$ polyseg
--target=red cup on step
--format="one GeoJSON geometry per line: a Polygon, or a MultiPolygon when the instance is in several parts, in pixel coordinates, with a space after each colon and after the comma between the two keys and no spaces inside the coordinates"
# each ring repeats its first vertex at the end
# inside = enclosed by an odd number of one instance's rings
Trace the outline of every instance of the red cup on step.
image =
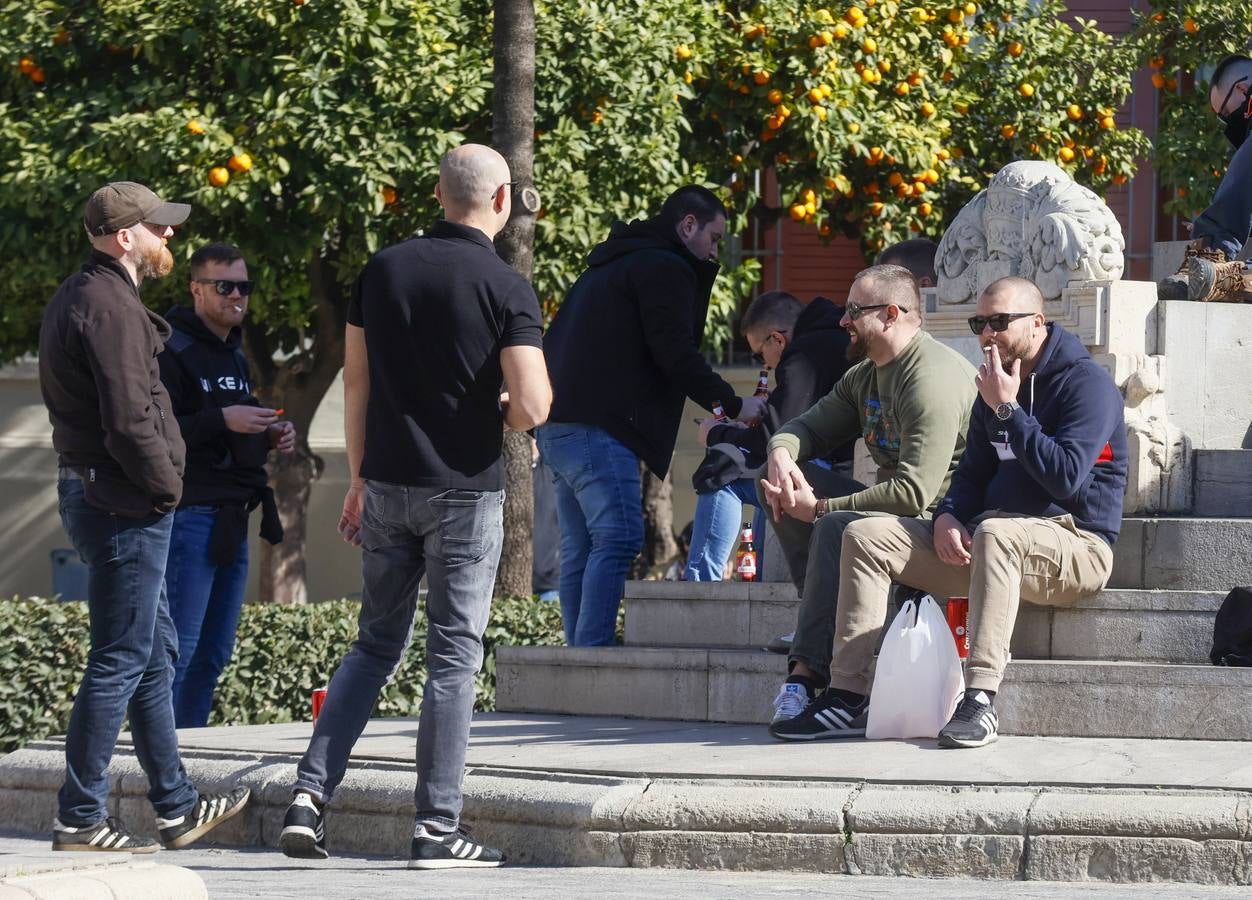
{"type": "Polygon", "coordinates": [[[323,687],[312,690],[312,718],[315,723],[322,710],[327,694],[327,687],[323,687]]]}
{"type": "Polygon", "coordinates": [[[947,601],[946,618],[953,635],[956,646],[958,657],[963,660],[968,657],[969,648],[968,627],[968,616],[969,602],[967,597],[949,597],[947,601]]]}

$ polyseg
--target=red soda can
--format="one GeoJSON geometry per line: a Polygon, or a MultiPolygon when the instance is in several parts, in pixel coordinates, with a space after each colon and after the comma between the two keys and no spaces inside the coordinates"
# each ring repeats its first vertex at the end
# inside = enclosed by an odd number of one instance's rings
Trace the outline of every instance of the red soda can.
{"type": "Polygon", "coordinates": [[[320,687],[312,691],[312,718],[315,723],[322,710],[327,694],[327,687],[320,687]]]}
{"type": "Polygon", "coordinates": [[[969,604],[968,597],[951,597],[947,599],[946,618],[954,638],[959,659],[967,659],[969,650],[968,623],[968,614],[969,604]]]}

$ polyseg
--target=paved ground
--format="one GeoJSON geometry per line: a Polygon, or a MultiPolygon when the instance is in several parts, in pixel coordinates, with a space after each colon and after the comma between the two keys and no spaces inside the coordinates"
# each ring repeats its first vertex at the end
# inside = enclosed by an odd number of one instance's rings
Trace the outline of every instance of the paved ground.
{"type": "MultiPolygon", "coordinates": [[[[758,898],[764,896],[907,898],[925,897],[929,900],[965,900],[971,896],[988,895],[1055,900],[1066,898],[1202,900],[1248,896],[1248,888],[1220,888],[1172,884],[1146,885],[1071,884],[1043,882],[986,882],[770,873],[736,873],[654,869],[557,868],[507,867],[499,870],[414,872],[398,860],[347,856],[316,864],[289,860],[276,851],[264,849],[233,850],[207,847],[175,852],[163,852],[146,858],[165,865],[181,865],[201,875],[213,900],[260,898],[267,900],[304,900],[316,898],[387,900],[423,896],[466,898],[502,894],[512,900],[552,900],[565,897],[630,898],[690,898],[698,893],[719,898],[758,898]]],[[[0,834],[0,865],[19,856],[42,856],[47,848],[46,840],[0,834]]]]}
{"type": "MultiPolygon", "coordinates": [[[[990,747],[959,752],[938,750],[934,741],[830,741],[786,744],[770,738],[764,727],[619,718],[480,713],[474,720],[466,765],[496,769],[541,769],[572,773],[666,777],[818,779],[901,783],[1010,784],[1252,790],[1252,760],[1248,742],[1004,736],[990,747]]],[[[180,746],[189,749],[300,756],[304,751],[313,725],[307,723],[180,730],[180,746]]],[[[412,765],[417,726],[416,719],[372,719],[353,750],[353,758],[412,765]]]]}

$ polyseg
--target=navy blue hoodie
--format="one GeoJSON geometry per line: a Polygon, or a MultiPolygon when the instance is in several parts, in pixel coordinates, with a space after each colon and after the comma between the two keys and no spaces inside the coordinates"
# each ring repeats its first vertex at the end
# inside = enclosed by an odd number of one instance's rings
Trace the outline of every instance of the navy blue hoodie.
{"type": "Polygon", "coordinates": [[[1047,326],[1049,333],[1034,371],[1022,382],[1017,399],[1019,406],[1008,421],[1002,423],[981,396],[976,401],[970,420],[966,449],[936,514],[949,513],[966,525],[977,515],[992,508],[1041,518],[1071,514],[1077,527],[1097,534],[1113,545],[1120,530],[1128,466],[1123,398],[1109,374],[1092,360],[1079,339],[1054,323],[1047,326]]]}

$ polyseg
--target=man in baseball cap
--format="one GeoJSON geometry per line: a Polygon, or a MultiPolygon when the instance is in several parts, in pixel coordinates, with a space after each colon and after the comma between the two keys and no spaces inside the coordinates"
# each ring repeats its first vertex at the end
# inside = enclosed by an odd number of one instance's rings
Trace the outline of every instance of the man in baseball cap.
{"type": "Polygon", "coordinates": [[[188,777],[179,756],[171,696],[177,637],[163,585],[174,511],[182,495],[185,447],[167,390],[160,379],[158,357],[171,333],[169,324],[142,304],[138,290],[145,280],[170,274],[174,259],[165,244],[191,211],[186,204],[166,203],[143,185],[119,181],[100,188],[87,200],[82,219],[93,251],[85,264],[65,280],[47,306],[40,333],[40,386],[52,426],[52,439],[59,461],[58,488],[60,516],[66,532],[88,567],[89,657],[66,733],[66,779],[59,793],[52,850],[148,853],[160,849],[157,841],[129,830],[110,814],[108,766],[122,724],[127,715],[147,780],[161,846],[171,849],[187,846],[245,807],[250,791],[240,786],[221,794],[201,793],[188,777]]]}
{"type": "Polygon", "coordinates": [[[146,186],[133,182],[123,181],[109,183],[96,190],[88,200],[83,213],[83,223],[89,235],[93,237],[104,236],[141,223],[163,226],[180,226],[187,218],[191,209],[190,204],[166,202],[146,186]]]}

